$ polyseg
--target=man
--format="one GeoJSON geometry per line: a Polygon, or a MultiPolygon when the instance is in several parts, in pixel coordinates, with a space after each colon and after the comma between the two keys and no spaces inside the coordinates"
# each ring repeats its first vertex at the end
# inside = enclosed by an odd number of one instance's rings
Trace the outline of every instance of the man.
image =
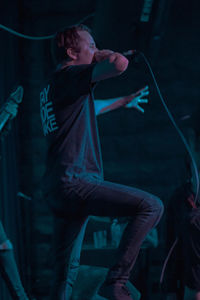
{"type": "MultiPolygon", "coordinates": [[[[113,262],[113,266],[109,271],[105,282],[99,290],[99,295],[108,299],[119,300],[128,300],[133,299],[125,286],[138,254],[141,245],[146,235],[158,222],[162,214],[163,208],[160,200],[156,197],[140,190],[122,185],[104,181],[101,154],[94,107],[93,90],[96,83],[102,80],[118,76],[128,68],[128,60],[122,55],[109,50],[98,50],[88,28],[82,25],[71,27],[58,33],[56,39],[59,61],[57,70],[40,95],[41,115],[44,133],[48,140],[49,144],[46,175],[44,184],[48,201],[54,215],[54,256],[55,260],[54,275],[54,281],[52,285],[51,300],[70,299],[72,287],[76,276],[82,242],[85,228],[89,215],[104,216],[128,216],[130,220],[124,232],[119,246],[117,260],[113,262]]],[[[97,113],[102,113],[121,106],[131,105],[134,95],[110,100],[110,104],[101,102],[101,108],[96,108],[97,113]]]]}
{"type": "MultiPolygon", "coordinates": [[[[0,220],[0,272],[2,276],[5,280],[6,284],[13,299],[18,300],[28,300],[27,296],[22,285],[17,267],[14,256],[12,244],[7,237],[2,224],[0,220]]],[[[8,101],[0,110],[0,133],[2,136],[5,135],[8,130],[10,123],[9,119],[14,118],[17,114],[17,109],[18,105],[13,101],[8,101]]],[[[19,87],[15,92],[11,94],[11,98],[17,97],[16,96],[21,94],[21,87],[19,87]]]]}

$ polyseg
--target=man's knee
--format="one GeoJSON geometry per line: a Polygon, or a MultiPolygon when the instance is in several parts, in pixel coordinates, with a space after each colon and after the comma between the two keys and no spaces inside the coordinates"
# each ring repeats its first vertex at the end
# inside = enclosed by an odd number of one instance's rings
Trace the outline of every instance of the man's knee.
{"type": "Polygon", "coordinates": [[[164,206],[162,201],[156,196],[151,196],[148,200],[147,198],[146,204],[147,202],[147,209],[152,217],[161,218],[161,217],[163,214],[164,210],[164,206]]]}
{"type": "Polygon", "coordinates": [[[156,197],[157,206],[157,210],[160,216],[161,214],[161,217],[164,211],[164,205],[160,198],[156,197]]]}
{"type": "Polygon", "coordinates": [[[150,222],[154,221],[153,222],[153,227],[155,227],[159,222],[163,214],[164,210],[164,206],[162,202],[158,197],[154,196],[154,199],[153,204],[151,208],[150,218],[151,220],[150,222]]]}

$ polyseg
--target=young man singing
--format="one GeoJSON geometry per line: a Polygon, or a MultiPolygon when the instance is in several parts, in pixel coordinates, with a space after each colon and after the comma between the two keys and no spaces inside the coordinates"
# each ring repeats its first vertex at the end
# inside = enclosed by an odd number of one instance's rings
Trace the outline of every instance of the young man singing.
{"type": "Polygon", "coordinates": [[[78,269],[80,253],[85,228],[89,215],[102,216],[126,216],[130,218],[119,245],[117,257],[108,273],[105,281],[98,292],[100,296],[113,300],[128,300],[132,299],[130,294],[126,287],[126,283],[136,260],[141,245],[148,232],[158,223],[163,211],[163,205],[158,198],[141,190],[110,182],[104,180],[101,153],[95,112],[99,114],[123,106],[136,108],[143,111],[139,104],[147,101],[140,99],[147,94],[147,90],[142,90],[138,94],[105,101],[94,101],[93,88],[97,82],[120,75],[128,68],[128,59],[121,54],[108,50],[98,50],[88,28],[82,25],[69,27],[56,35],[56,43],[60,62],[55,73],[40,94],[41,115],[44,133],[49,143],[45,181],[44,185],[48,202],[54,215],[54,277],[50,300],[69,300],[78,269]]]}

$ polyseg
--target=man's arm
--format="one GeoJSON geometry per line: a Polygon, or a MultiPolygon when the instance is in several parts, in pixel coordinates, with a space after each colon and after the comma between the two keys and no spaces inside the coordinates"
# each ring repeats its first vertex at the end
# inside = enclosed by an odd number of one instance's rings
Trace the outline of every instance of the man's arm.
{"type": "Polygon", "coordinates": [[[145,100],[143,97],[148,95],[149,93],[148,86],[145,86],[144,88],[131,95],[117,98],[102,100],[96,100],[94,101],[95,107],[95,111],[96,115],[100,115],[100,114],[108,112],[116,109],[122,107],[130,108],[134,108],[143,113],[144,113],[144,110],[141,106],[140,108],[140,104],[144,103],[148,103],[148,99],[145,98],[145,100]]]}
{"type": "Polygon", "coordinates": [[[119,53],[114,52],[110,50],[99,50],[101,51],[97,51],[94,55],[94,61],[98,63],[94,67],[92,74],[92,82],[95,82],[103,80],[117,76],[124,72],[127,69],[129,61],[126,57],[119,53]]]}

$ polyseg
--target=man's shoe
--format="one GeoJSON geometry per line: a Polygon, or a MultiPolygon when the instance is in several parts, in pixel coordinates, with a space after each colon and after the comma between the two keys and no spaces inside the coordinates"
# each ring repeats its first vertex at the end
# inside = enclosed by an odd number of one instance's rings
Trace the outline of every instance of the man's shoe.
{"type": "Polygon", "coordinates": [[[98,292],[99,295],[109,300],[133,300],[129,291],[127,287],[123,284],[116,283],[114,284],[109,284],[103,283],[103,284],[100,288],[98,292]]]}

